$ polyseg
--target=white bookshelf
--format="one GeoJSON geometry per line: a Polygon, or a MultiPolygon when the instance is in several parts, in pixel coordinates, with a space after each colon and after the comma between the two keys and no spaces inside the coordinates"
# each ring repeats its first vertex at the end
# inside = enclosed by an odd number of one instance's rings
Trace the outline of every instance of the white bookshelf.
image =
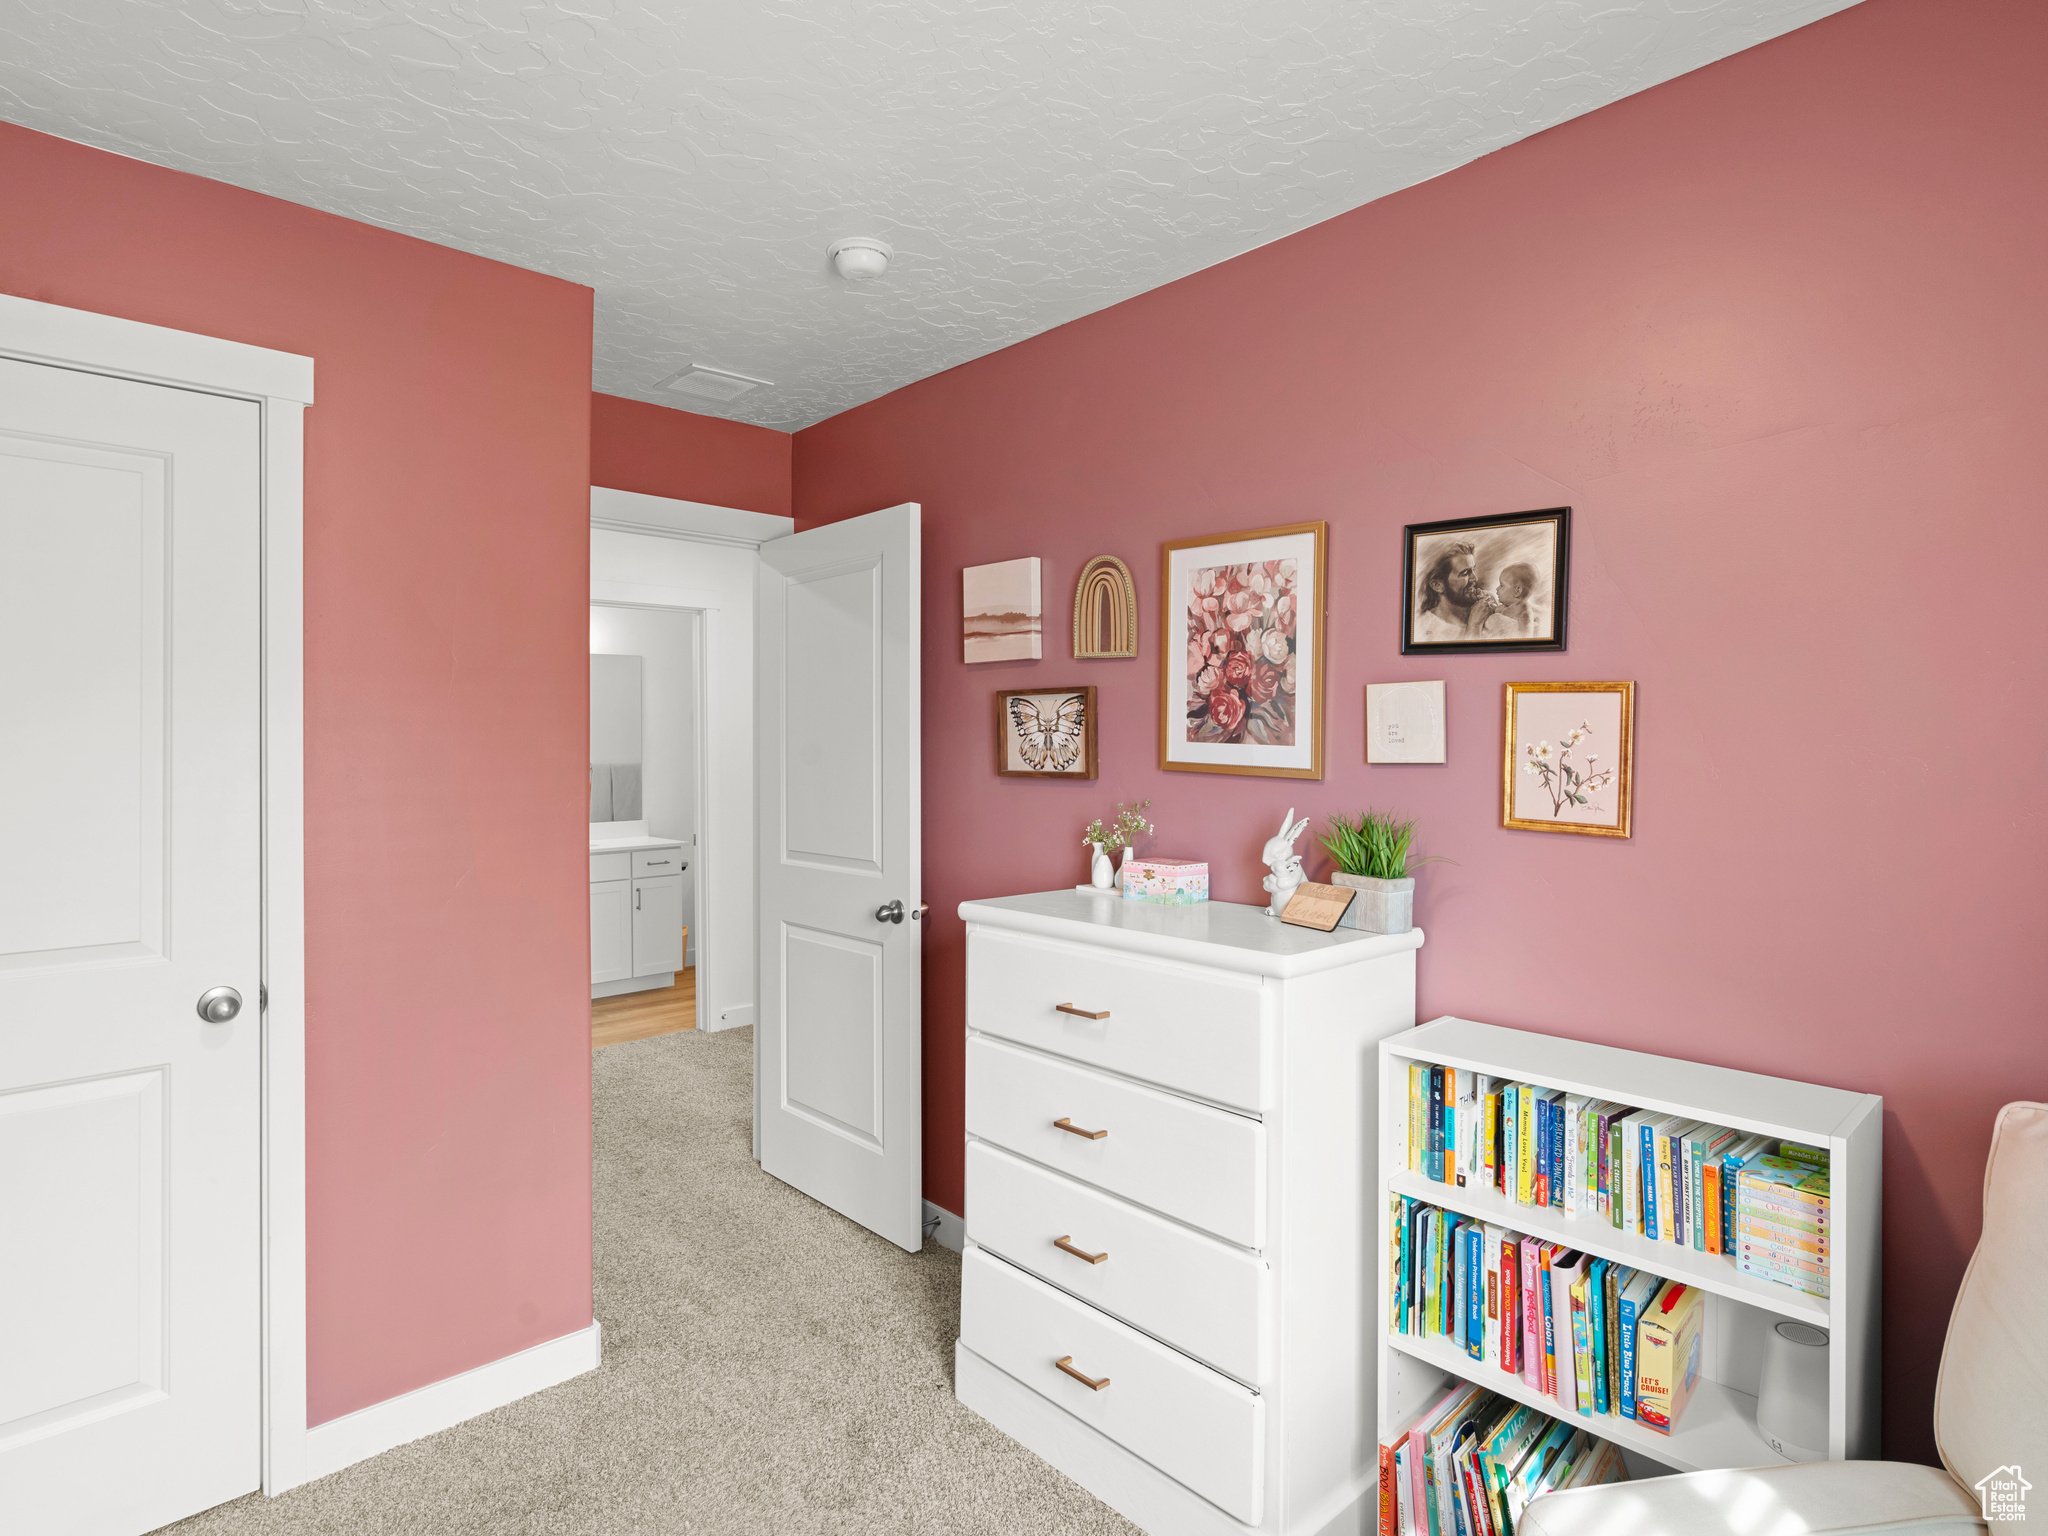
{"type": "Polygon", "coordinates": [[[1879,1342],[1882,1100],[1876,1096],[1445,1017],[1381,1041],[1378,1179],[1378,1416],[1383,1435],[1461,1377],[1580,1425],[1639,1457],[1679,1471],[1782,1464],[1755,1426],[1755,1400],[1766,1332],[1786,1318],[1827,1328],[1831,1336],[1829,1458],[1870,1459],[1880,1455],[1879,1342]],[[1457,1067],[1824,1148],[1829,1152],[1832,1205],[1830,1297],[1822,1298],[1738,1272],[1732,1257],[1704,1253],[1615,1228],[1595,1211],[1572,1214],[1517,1204],[1491,1188],[1455,1187],[1407,1169],[1409,1063],[1457,1067]],[[1706,1295],[1703,1379],[1671,1436],[1612,1415],[1574,1415],[1515,1376],[1472,1359],[1446,1340],[1397,1334],[1390,1328],[1391,1199],[1397,1194],[1696,1286],[1706,1295]]]}

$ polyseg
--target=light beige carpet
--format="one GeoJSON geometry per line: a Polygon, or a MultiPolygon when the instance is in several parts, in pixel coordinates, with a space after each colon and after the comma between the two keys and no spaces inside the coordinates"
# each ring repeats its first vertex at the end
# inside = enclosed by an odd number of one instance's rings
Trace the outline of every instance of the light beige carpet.
{"type": "Polygon", "coordinates": [[[1136,1528],[953,1400],[951,1350],[957,1333],[959,1258],[934,1244],[908,1255],[761,1172],[750,1158],[751,1030],[670,1035],[596,1050],[596,1310],[605,1332],[600,1370],[276,1498],[252,1495],[166,1529],[188,1536],[604,1536],[620,1533],[817,1536],[1043,1532],[1132,1536],[1136,1528]]]}

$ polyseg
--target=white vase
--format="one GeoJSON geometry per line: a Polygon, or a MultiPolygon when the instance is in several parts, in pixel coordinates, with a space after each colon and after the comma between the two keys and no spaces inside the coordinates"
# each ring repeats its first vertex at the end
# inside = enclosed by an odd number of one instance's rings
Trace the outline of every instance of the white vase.
{"type": "Polygon", "coordinates": [[[1114,888],[1115,871],[1106,850],[1099,845],[1091,844],[1091,883],[1097,889],[1107,891],[1114,888]]]}
{"type": "Polygon", "coordinates": [[[1133,851],[1130,847],[1126,845],[1121,851],[1118,859],[1114,880],[1115,888],[1120,892],[1124,891],[1127,866],[1131,860],[1133,851]]]}
{"type": "Polygon", "coordinates": [[[1413,929],[1413,897],[1415,882],[1413,877],[1391,880],[1351,875],[1340,871],[1332,874],[1331,883],[1358,891],[1339,922],[1339,926],[1379,934],[1402,934],[1413,929]]]}

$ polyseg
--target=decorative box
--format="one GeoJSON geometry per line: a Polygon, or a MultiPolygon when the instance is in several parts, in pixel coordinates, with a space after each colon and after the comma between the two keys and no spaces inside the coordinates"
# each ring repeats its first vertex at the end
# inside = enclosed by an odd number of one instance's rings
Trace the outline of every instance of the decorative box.
{"type": "Polygon", "coordinates": [[[1209,870],[1206,862],[1163,858],[1132,859],[1123,868],[1125,900],[1172,905],[1188,905],[1207,902],[1209,898],[1209,870]]]}

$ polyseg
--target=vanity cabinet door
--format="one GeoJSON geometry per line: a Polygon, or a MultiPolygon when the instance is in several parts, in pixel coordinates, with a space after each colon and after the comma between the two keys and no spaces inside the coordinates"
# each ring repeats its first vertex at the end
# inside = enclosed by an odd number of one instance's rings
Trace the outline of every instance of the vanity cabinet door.
{"type": "Polygon", "coordinates": [[[635,880],[632,920],[633,976],[643,976],[681,970],[684,960],[682,925],[682,879],[681,875],[635,880]]]}
{"type": "Polygon", "coordinates": [[[632,883],[629,879],[591,883],[590,889],[591,919],[591,981],[595,983],[629,978],[636,974],[633,964],[634,921],[632,883]]]}

